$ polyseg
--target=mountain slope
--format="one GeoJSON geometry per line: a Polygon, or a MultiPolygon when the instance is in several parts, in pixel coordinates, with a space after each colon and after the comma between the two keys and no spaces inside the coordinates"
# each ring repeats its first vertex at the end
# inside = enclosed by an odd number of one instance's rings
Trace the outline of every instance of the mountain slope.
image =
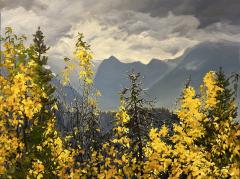
{"type": "Polygon", "coordinates": [[[184,55],[182,59],[179,59],[178,65],[169,73],[162,79],[153,85],[148,91],[151,96],[158,97],[157,104],[159,106],[173,107],[176,100],[180,95],[181,91],[184,86],[184,84],[190,76],[192,81],[191,85],[198,88],[202,81],[204,74],[210,70],[218,71],[220,67],[223,67],[224,71],[228,74],[232,72],[240,72],[240,66],[239,57],[240,48],[239,44],[227,42],[223,43],[203,43],[197,46],[190,50],[184,55]]]}
{"type": "MultiPolygon", "coordinates": [[[[129,85],[127,74],[134,70],[141,73],[143,85],[144,88],[147,89],[147,93],[154,98],[157,97],[157,107],[174,107],[176,100],[180,95],[185,83],[191,75],[191,85],[198,88],[202,81],[204,74],[210,70],[218,71],[219,67],[223,67],[224,71],[228,74],[232,72],[240,72],[240,64],[239,60],[240,56],[240,43],[224,42],[219,43],[205,42],[187,50],[182,57],[174,60],[164,61],[154,59],[148,64],[143,64],[139,62],[123,63],[113,56],[100,62],[96,61],[94,69],[98,71],[95,76],[95,87],[101,91],[102,95],[99,100],[101,109],[105,110],[116,109],[119,103],[119,92],[125,87],[129,85]]],[[[77,76],[78,72],[76,71],[70,75],[73,82],[71,84],[79,93],[77,76]]],[[[59,69],[63,64],[57,63],[53,63],[53,70],[58,73],[59,69]]],[[[67,93],[72,93],[68,91],[67,93]]]]}
{"type": "Polygon", "coordinates": [[[95,79],[95,87],[101,91],[102,95],[100,99],[100,105],[102,109],[115,109],[118,105],[119,97],[118,93],[125,87],[129,84],[127,76],[133,69],[137,72],[141,72],[142,80],[144,88],[148,88],[160,79],[171,67],[168,63],[159,60],[153,59],[150,63],[146,65],[139,62],[127,63],[123,63],[113,56],[108,59],[104,60],[99,67],[95,79]]]}

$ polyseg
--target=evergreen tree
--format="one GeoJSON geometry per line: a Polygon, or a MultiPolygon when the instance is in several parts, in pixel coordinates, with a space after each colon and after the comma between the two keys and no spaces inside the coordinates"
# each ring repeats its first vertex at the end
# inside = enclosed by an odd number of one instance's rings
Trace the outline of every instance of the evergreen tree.
{"type": "Polygon", "coordinates": [[[151,101],[147,101],[145,98],[145,94],[143,92],[142,83],[138,81],[140,77],[140,73],[135,73],[133,70],[132,73],[128,75],[130,82],[130,88],[125,88],[122,92],[122,97],[126,104],[126,111],[130,118],[128,122],[124,126],[129,129],[128,137],[131,141],[130,147],[133,153],[133,157],[135,157],[137,161],[136,160],[136,165],[139,166],[136,170],[135,172],[140,174],[143,175],[143,168],[142,164],[145,158],[143,149],[146,144],[148,137],[149,128],[151,127],[152,119],[150,112],[151,105],[151,101]]]}
{"type": "MultiPolygon", "coordinates": [[[[36,114],[35,113],[35,118],[37,118],[41,121],[40,125],[34,126],[33,129],[29,135],[31,138],[31,140],[28,136],[28,141],[30,146],[38,145],[41,141],[43,137],[44,126],[46,125],[48,121],[54,117],[54,114],[52,110],[55,100],[53,96],[53,95],[55,88],[52,86],[51,81],[53,76],[51,70],[46,67],[48,67],[47,65],[48,57],[46,56],[45,55],[49,49],[50,48],[46,46],[44,39],[45,38],[42,31],[41,30],[39,26],[36,32],[33,36],[33,42],[30,46],[28,52],[30,57],[34,62],[33,72],[33,76],[32,77],[34,81],[44,93],[44,97],[41,97],[40,102],[41,100],[42,107],[40,111],[36,114]]],[[[31,124],[26,124],[29,125],[31,124]]]]}
{"type": "Polygon", "coordinates": [[[39,26],[38,29],[36,32],[33,36],[34,37],[33,40],[32,48],[34,52],[33,57],[33,59],[37,65],[36,65],[35,69],[36,73],[35,77],[35,81],[45,93],[46,94],[48,98],[42,101],[44,105],[41,112],[42,118],[41,116],[42,119],[48,116],[50,115],[48,114],[44,114],[45,109],[48,108],[48,109],[54,104],[55,100],[53,95],[55,90],[55,89],[51,83],[51,81],[53,77],[52,71],[50,69],[47,63],[48,62],[48,58],[46,55],[47,51],[51,48],[45,44],[43,32],[41,30],[39,26]]]}

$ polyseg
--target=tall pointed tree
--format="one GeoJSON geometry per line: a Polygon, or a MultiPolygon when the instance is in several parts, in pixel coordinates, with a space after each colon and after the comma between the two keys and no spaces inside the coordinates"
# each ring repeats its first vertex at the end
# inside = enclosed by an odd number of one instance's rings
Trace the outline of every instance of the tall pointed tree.
{"type": "Polygon", "coordinates": [[[140,73],[135,73],[133,70],[132,73],[128,75],[130,82],[130,86],[129,88],[125,88],[122,92],[122,97],[125,102],[126,106],[126,111],[130,118],[128,122],[126,124],[125,122],[125,127],[129,129],[129,131],[128,136],[131,141],[130,147],[132,151],[133,155],[133,158],[136,158],[136,165],[137,167],[135,172],[139,174],[139,175],[143,175],[143,162],[145,158],[144,153],[144,147],[146,144],[148,137],[148,133],[151,126],[152,121],[151,116],[149,111],[151,107],[151,101],[147,101],[144,92],[142,85],[139,78],[140,78],[140,73]]]}
{"type": "MultiPolygon", "coordinates": [[[[42,32],[39,26],[38,29],[34,35],[32,47],[34,52],[33,56],[33,60],[34,60],[36,64],[35,71],[36,69],[35,81],[42,89],[46,94],[48,97],[48,99],[43,101],[44,106],[43,109],[42,114],[43,114],[45,109],[50,107],[50,106],[54,104],[55,100],[53,96],[55,89],[51,83],[51,81],[53,77],[52,71],[51,71],[49,66],[48,65],[48,58],[46,55],[47,51],[51,48],[45,44],[45,37],[42,32]]],[[[46,115],[42,117],[44,117],[48,115],[47,113],[46,115]]]]}
{"type": "Polygon", "coordinates": [[[39,145],[44,136],[43,135],[44,127],[47,125],[48,121],[53,119],[54,115],[53,108],[55,101],[53,94],[55,90],[51,83],[52,77],[53,77],[52,72],[48,67],[47,62],[48,62],[48,58],[46,54],[49,49],[45,43],[45,38],[42,31],[41,30],[39,26],[36,32],[33,36],[33,42],[28,49],[28,53],[30,57],[34,62],[34,65],[32,69],[33,73],[32,77],[35,84],[36,83],[43,92],[45,94],[46,98],[42,97],[40,99],[42,106],[41,110],[37,113],[34,117],[40,120],[42,122],[37,125],[33,126],[33,130],[31,130],[31,134],[28,134],[31,136],[31,140],[29,137],[29,144],[30,146],[39,145]]]}

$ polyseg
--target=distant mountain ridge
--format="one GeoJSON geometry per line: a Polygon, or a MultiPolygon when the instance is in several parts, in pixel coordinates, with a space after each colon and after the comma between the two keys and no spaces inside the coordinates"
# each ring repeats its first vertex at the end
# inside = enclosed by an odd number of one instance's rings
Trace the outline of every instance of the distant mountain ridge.
{"type": "Polygon", "coordinates": [[[227,75],[233,72],[240,72],[240,59],[239,61],[240,53],[240,45],[236,43],[225,42],[223,43],[203,43],[198,45],[189,51],[184,57],[185,58],[179,59],[178,65],[169,73],[162,79],[160,80],[151,87],[148,92],[152,96],[157,96],[159,100],[157,102],[157,106],[162,106],[164,105],[168,107],[173,107],[176,100],[180,95],[181,91],[183,88],[185,83],[190,76],[191,80],[191,85],[198,88],[202,81],[203,77],[209,70],[218,71],[221,66],[227,75]]]}
{"type": "Polygon", "coordinates": [[[114,109],[118,107],[119,97],[118,93],[125,87],[130,84],[129,83],[127,78],[127,74],[133,70],[141,73],[142,77],[143,86],[146,88],[151,86],[161,79],[162,76],[169,71],[173,67],[167,62],[154,59],[148,64],[144,64],[140,62],[124,63],[118,60],[116,57],[113,56],[108,59],[104,60],[99,67],[95,76],[95,87],[101,91],[102,95],[100,99],[100,105],[102,109],[114,109]]]}
{"type": "Polygon", "coordinates": [[[143,77],[142,80],[144,88],[146,88],[149,95],[157,98],[157,107],[165,106],[166,107],[173,107],[182,90],[187,79],[191,76],[193,86],[197,87],[201,84],[204,74],[210,70],[218,70],[221,66],[226,73],[236,72],[240,72],[240,44],[229,42],[221,42],[217,43],[213,42],[206,42],[195,46],[191,49],[188,49],[183,56],[175,60],[170,60],[164,61],[153,59],[147,64],[142,64],[141,62],[123,63],[113,56],[104,60],[99,66],[95,78],[95,87],[101,91],[102,95],[100,99],[100,107],[103,109],[116,109],[119,103],[119,97],[118,92],[124,87],[128,85],[127,75],[133,68],[136,72],[140,72],[143,77]]]}

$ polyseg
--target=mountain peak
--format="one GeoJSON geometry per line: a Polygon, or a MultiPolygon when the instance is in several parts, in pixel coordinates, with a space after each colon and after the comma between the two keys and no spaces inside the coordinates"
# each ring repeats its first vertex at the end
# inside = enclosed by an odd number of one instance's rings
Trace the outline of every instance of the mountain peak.
{"type": "Polygon", "coordinates": [[[119,59],[114,56],[110,56],[107,60],[115,61],[119,61],[119,59]]]}

